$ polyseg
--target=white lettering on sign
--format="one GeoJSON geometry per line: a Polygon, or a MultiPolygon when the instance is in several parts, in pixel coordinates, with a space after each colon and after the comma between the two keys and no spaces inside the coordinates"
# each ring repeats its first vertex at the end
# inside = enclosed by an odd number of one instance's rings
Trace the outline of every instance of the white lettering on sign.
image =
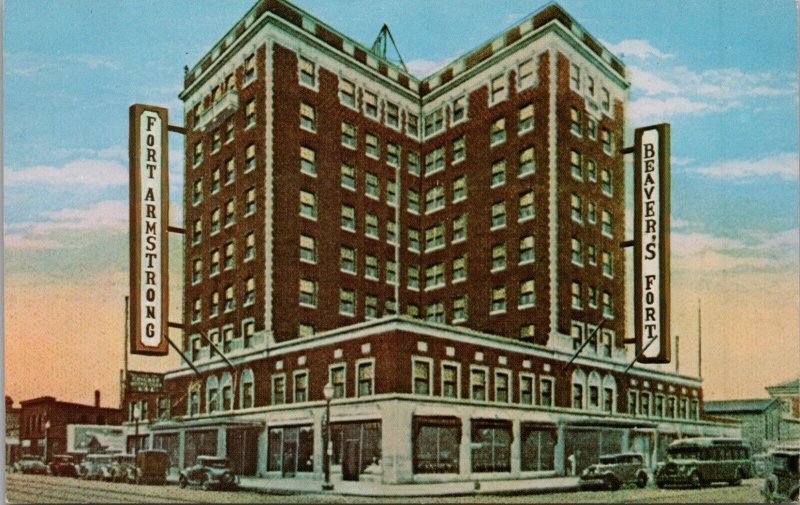
{"type": "Polygon", "coordinates": [[[155,347],[161,343],[160,331],[164,315],[161,313],[162,263],[162,243],[161,228],[164,209],[162,209],[162,147],[161,143],[163,126],[160,116],[152,111],[143,111],[140,120],[140,162],[142,168],[139,173],[140,191],[141,224],[139,240],[140,248],[140,291],[139,295],[141,342],[144,346],[155,347]]]}
{"type": "Polygon", "coordinates": [[[642,288],[641,313],[636,316],[641,319],[643,335],[642,346],[649,346],[643,353],[644,357],[651,358],[659,356],[661,352],[661,338],[662,334],[660,309],[661,305],[660,287],[661,281],[659,232],[661,220],[659,177],[660,177],[659,154],[659,132],[655,128],[643,132],[641,140],[642,180],[641,189],[641,226],[637,233],[642,245],[640,252],[641,269],[639,273],[642,288]]]}

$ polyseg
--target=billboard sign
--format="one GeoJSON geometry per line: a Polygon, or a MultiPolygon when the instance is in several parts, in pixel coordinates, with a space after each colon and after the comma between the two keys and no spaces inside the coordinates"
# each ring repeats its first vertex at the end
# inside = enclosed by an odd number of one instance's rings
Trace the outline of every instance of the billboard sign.
{"type": "Polygon", "coordinates": [[[168,343],[166,339],[168,328],[168,235],[169,213],[168,158],[168,109],[149,105],[135,104],[130,107],[130,131],[129,144],[130,166],[130,303],[131,307],[130,330],[130,349],[132,354],[157,355],[162,356],[168,354],[168,343]]]}
{"type": "Polygon", "coordinates": [[[159,373],[145,372],[128,371],[126,375],[127,377],[127,392],[148,393],[155,393],[164,391],[163,390],[164,375],[159,373]]]}
{"type": "Polygon", "coordinates": [[[669,363],[671,358],[670,325],[670,125],[665,123],[636,129],[634,152],[634,320],[636,353],[641,363],[669,363]]]}

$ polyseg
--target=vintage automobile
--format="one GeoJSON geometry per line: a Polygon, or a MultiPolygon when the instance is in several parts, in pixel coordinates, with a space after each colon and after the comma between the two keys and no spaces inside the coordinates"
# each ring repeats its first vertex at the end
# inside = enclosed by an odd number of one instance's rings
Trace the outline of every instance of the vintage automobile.
{"type": "Polygon", "coordinates": [[[13,467],[15,472],[27,474],[47,474],[47,467],[40,457],[29,455],[24,455],[20,460],[15,463],[13,467]]]}
{"type": "Polygon", "coordinates": [[[179,485],[182,489],[188,485],[199,485],[204,489],[236,489],[238,486],[238,478],[230,468],[229,462],[227,458],[216,457],[212,456],[198,456],[196,464],[181,471],[179,477],[179,485]]]}
{"type": "Polygon", "coordinates": [[[112,480],[111,466],[114,461],[114,454],[88,454],[78,468],[78,474],[80,478],[92,480],[104,480],[108,481],[112,480]]]}
{"type": "Polygon", "coordinates": [[[752,467],[749,444],[740,438],[697,437],[674,440],[667,449],[668,461],[658,463],[655,474],[655,482],[660,489],[669,486],[688,486],[697,488],[709,485],[715,482],[726,482],[731,485],[740,485],[743,479],[749,478],[752,474],[752,467]]]}
{"type": "Polygon", "coordinates": [[[144,484],[165,484],[170,468],[170,462],[169,455],[165,450],[159,449],[140,450],[137,455],[136,465],[130,468],[132,473],[131,477],[131,481],[144,484]]]}
{"type": "Polygon", "coordinates": [[[78,461],[74,456],[67,454],[60,454],[58,455],[54,455],[49,465],[49,470],[52,475],[59,476],[78,477],[78,461]]]}
{"type": "Polygon", "coordinates": [[[135,482],[137,474],[136,473],[135,456],[132,454],[114,454],[112,463],[109,466],[110,480],[114,482],[135,482]]]}
{"type": "Polygon", "coordinates": [[[773,451],[771,455],[772,468],[771,472],[765,480],[762,493],[768,503],[782,503],[797,502],[799,498],[800,482],[800,472],[798,466],[800,458],[800,447],[795,448],[780,448],[773,451]]]}
{"type": "Polygon", "coordinates": [[[582,488],[606,488],[612,490],[616,490],[626,484],[632,483],[640,488],[644,488],[649,480],[642,455],[635,453],[601,455],[598,463],[592,464],[581,473],[578,484],[582,488]]]}

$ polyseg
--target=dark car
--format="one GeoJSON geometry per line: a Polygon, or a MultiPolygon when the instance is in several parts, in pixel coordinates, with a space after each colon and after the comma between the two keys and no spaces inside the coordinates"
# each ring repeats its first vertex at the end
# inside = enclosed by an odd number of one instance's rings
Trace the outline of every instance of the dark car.
{"type": "Polygon", "coordinates": [[[772,503],[782,503],[797,502],[799,497],[800,483],[800,473],[798,468],[798,464],[800,459],[800,448],[790,448],[788,449],[779,449],[772,452],[771,456],[772,468],[771,472],[765,480],[764,487],[762,493],[765,497],[767,502],[772,503]]]}
{"type": "Polygon", "coordinates": [[[183,488],[189,485],[199,485],[204,489],[236,489],[238,486],[238,478],[230,468],[229,460],[226,458],[207,456],[199,456],[195,465],[181,471],[179,477],[179,486],[183,488]]]}
{"type": "Polygon", "coordinates": [[[112,463],[109,466],[110,480],[114,482],[135,482],[137,476],[135,458],[133,454],[114,454],[112,463]]]}
{"type": "Polygon", "coordinates": [[[54,455],[49,465],[49,470],[52,475],[59,476],[78,477],[78,462],[76,458],[67,454],[62,454],[60,455],[54,455]]]}
{"type": "Polygon", "coordinates": [[[14,464],[14,471],[27,474],[47,474],[47,467],[40,457],[30,455],[26,455],[14,464]]]}
{"type": "Polygon", "coordinates": [[[592,464],[581,473],[579,480],[580,488],[604,488],[615,490],[626,484],[632,483],[641,488],[645,487],[648,481],[648,475],[644,463],[642,455],[635,453],[624,453],[620,454],[612,454],[600,456],[599,463],[592,464]]]}

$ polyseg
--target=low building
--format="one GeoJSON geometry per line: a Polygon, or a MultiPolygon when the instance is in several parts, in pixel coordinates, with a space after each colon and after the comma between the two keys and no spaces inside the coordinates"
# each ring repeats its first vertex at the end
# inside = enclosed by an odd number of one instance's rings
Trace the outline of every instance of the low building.
{"type": "Polygon", "coordinates": [[[19,459],[20,447],[20,409],[13,406],[13,399],[6,395],[5,400],[5,458],[6,466],[11,465],[19,459]]]}
{"type": "Polygon", "coordinates": [[[770,397],[778,399],[782,402],[782,413],[780,429],[780,440],[792,443],[796,443],[800,444],[800,377],[772,386],[765,387],[770,397]]]}
{"type": "Polygon", "coordinates": [[[704,407],[705,413],[714,418],[722,418],[735,420],[741,423],[742,438],[749,441],[753,454],[763,453],[781,440],[780,428],[782,413],[781,401],[774,398],[761,399],[728,400],[718,401],[706,401],[704,407]]]}

